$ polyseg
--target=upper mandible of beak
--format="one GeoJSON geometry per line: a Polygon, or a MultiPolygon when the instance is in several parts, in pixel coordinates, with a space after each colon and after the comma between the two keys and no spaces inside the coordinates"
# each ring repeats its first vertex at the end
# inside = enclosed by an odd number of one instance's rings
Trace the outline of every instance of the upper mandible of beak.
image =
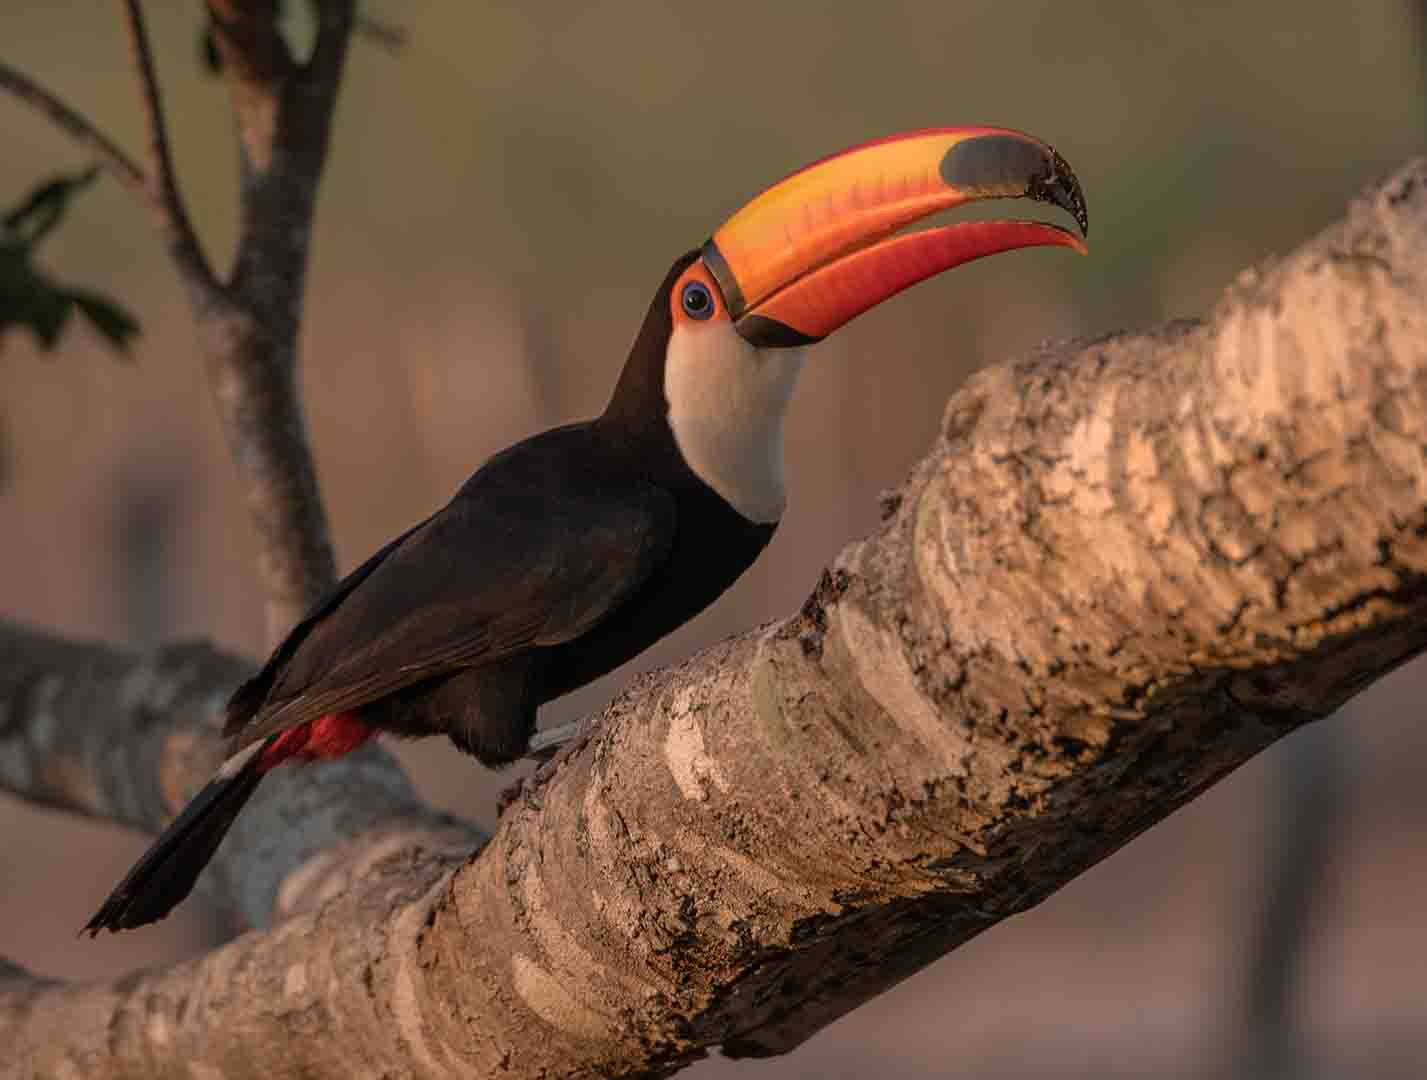
{"type": "Polygon", "coordinates": [[[1063,227],[1032,221],[964,222],[896,236],[895,231],[937,212],[972,201],[994,198],[1026,198],[1051,203],[1070,213],[1084,235],[1089,229],[1084,195],[1069,165],[1048,145],[1020,131],[984,127],[950,127],[910,132],[865,143],[811,164],[764,191],[726,221],[703,247],[703,260],[717,280],[736,328],[745,339],[764,348],[813,343],[897,292],[959,264],[991,254],[1031,246],[1060,245],[1086,254],[1085,241],[1063,227]]]}

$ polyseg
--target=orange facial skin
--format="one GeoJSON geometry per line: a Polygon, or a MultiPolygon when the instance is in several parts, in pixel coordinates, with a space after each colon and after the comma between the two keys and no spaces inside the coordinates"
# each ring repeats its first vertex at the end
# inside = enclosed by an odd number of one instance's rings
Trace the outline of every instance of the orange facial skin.
{"type": "Polygon", "coordinates": [[[703,259],[699,257],[683,273],[673,287],[669,300],[674,329],[703,327],[718,323],[726,324],[731,320],[719,286],[705,265],[703,259]],[[685,306],[687,288],[691,283],[705,287],[711,307],[707,314],[702,311],[691,313],[685,306]]]}

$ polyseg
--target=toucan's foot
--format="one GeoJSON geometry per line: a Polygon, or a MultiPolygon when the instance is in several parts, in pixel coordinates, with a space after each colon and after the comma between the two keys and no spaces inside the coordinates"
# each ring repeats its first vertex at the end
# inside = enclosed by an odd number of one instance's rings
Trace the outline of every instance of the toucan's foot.
{"type": "Polygon", "coordinates": [[[538,731],[532,736],[525,755],[543,763],[549,761],[562,747],[571,741],[579,734],[580,726],[578,721],[538,731]]]}
{"type": "MultiPolygon", "coordinates": [[[[538,786],[538,782],[543,779],[549,765],[561,750],[574,741],[580,733],[580,725],[576,722],[538,731],[532,736],[524,757],[540,762],[540,766],[530,779],[538,786]]],[[[521,777],[501,790],[497,798],[497,817],[503,816],[504,812],[528,791],[527,778],[521,777]]]]}
{"type": "Polygon", "coordinates": [[[520,798],[525,786],[525,778],[521,777],[505,787],[498,793],[496,809],[498,819],[502,817],[507,809],[520,798]]]}

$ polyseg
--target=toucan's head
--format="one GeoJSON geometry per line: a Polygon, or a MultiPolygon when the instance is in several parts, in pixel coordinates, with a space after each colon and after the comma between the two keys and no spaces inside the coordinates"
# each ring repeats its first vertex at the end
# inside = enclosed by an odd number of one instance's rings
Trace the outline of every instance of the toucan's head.
{"type": "Polygon", "coordinates": [[[1022,132],[980,126],[921,130],[864,143],[795,172],[753,199],[724,223],[702,247],[676,261],[655,299],[606,416],[658,418],[688,469],[751,521],[775,522],[783,513],[782,421],[806,348],[910,285],[982,256],[1032,246],[1063,246],[1085,253],[1084,241],[1065,227],[1031,221],[966,221],[898,235],[898,230],[940,211],[973,201],[995,198],[1028,198],[1054,204],[1071,214],[1083,235],[1089,228],[1083,192],[1068,165],[1050,146],[1022,132]]]}

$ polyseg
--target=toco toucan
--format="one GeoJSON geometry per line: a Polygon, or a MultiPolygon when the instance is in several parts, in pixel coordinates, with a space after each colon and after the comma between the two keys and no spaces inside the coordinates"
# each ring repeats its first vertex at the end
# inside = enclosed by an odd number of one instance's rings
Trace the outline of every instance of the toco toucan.
{"type": "Polygon", "coordinates": [[[130,871],[84,929],[117,931],[159,920],[184,898],[262,776],[284,762],[332,758],[349,752],[380,731],[405,736],[442,734],[489,767],[512,762],[527,751],[539,706],[609,672],[703,610],[746,570],[767,544],[784,510],[783,418],[807,348],[900,290],[969,260],[1022,247],[1052,245],[1086,251],[1082,239],[1064,227],[1028,221],[966,221],[898,235],[897,231],[936,212],[974,200],[1026,197],[1062,207],[1087,231],[1085,196],[1065,160],[1039,139],[1006,128],[952,127],[917,131],[864,143],[791,174],[740,209],[699,248],[677,259],[656,292],[607,406],[599,417],[537,434],[493,456],[470,477],[446,506],[386,545],[345,578],[296,625],[257,674],[235,691],[225,710],[233,754],[130,871]]]}

